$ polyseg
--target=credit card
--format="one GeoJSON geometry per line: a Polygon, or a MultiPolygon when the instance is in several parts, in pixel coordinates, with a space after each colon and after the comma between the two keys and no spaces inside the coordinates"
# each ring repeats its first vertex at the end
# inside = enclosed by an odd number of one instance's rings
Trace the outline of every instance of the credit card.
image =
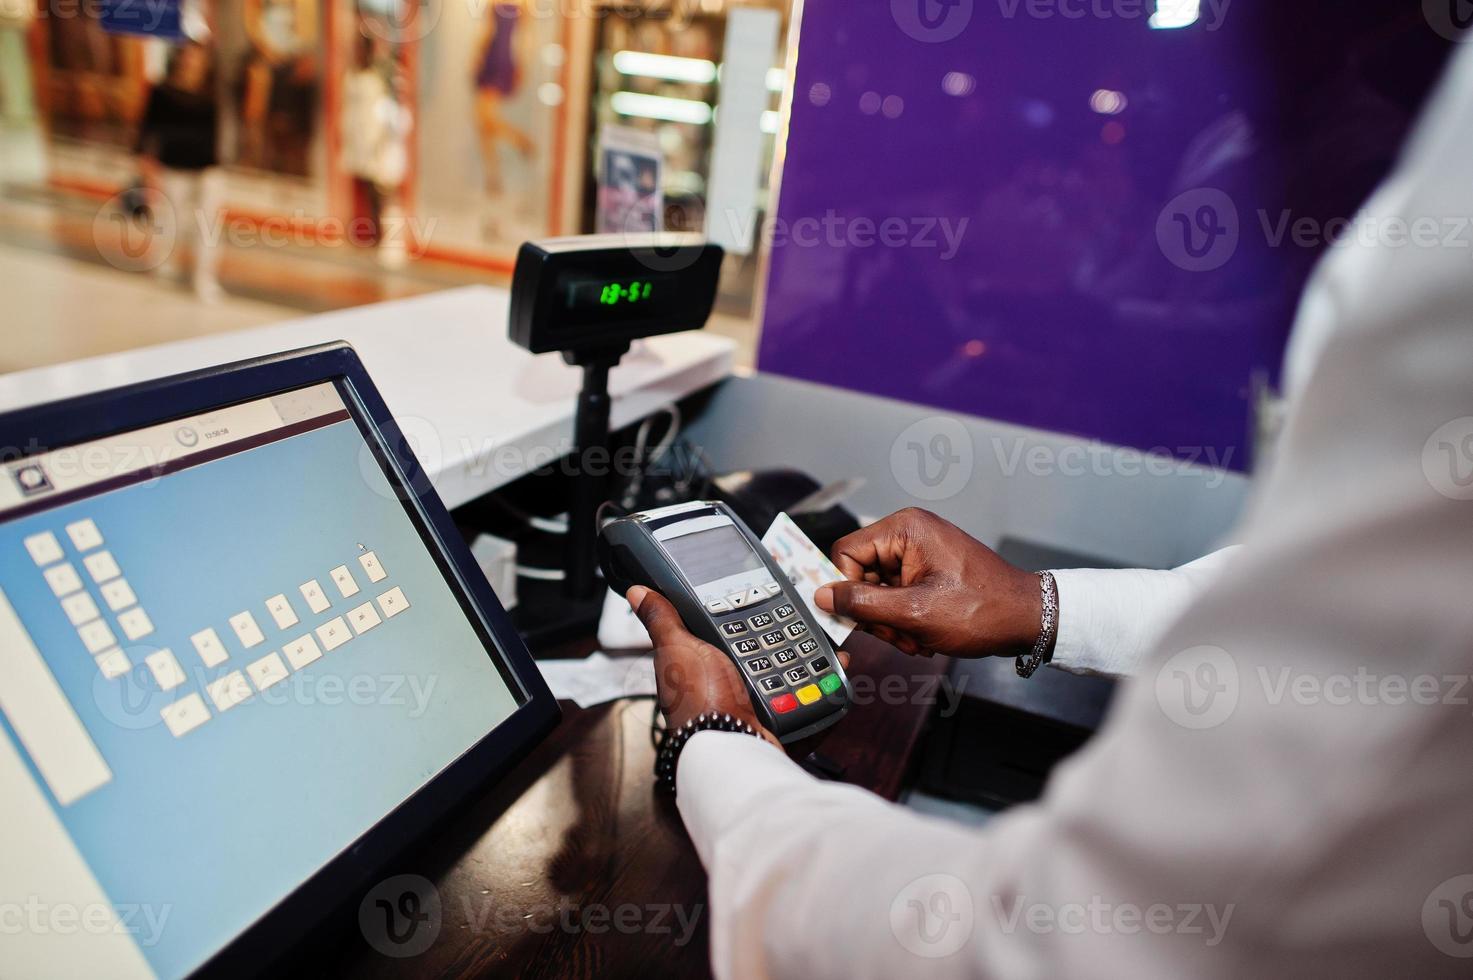
{"type": "Polygon", "coordinates": [[[853,621],[844,617],[831,615],[819,609],[813,602],[813,595],[819,587],[843,579],[843,575],[821,550],[804,534],[786,513],[780,512],[761,541],[784,572],[812,614],[836,645],[842,644],[857,624],[853,621]]]}

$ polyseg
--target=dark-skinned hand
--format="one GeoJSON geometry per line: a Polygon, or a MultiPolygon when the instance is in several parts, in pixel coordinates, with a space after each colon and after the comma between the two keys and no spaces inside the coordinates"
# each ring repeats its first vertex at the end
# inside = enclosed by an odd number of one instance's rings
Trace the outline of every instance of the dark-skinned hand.
{"type": "MultiPolygon", "coordinates": [[[[749,724],[768,741],[780,747],[778,739],[763,727],[750,701],[747,687],[730,656],[689,632],[674,607],[661,595],[645,587],[635,586],[627,592],[626,599],[649,633],[654,647],[654,661],[659,703],[669,727],[674,728],[703,713],[728,714],[749,724]]],[[[841,651],[838,655],[841,665],[848,666],[848,656],[841,651]]]]}
{"type": "Polygon", "coordinates": [[[814,602],[823,610],[852,618],[866,631],[912,655],[940,653],[956,657],[1013,656],[1028,652],[1038,637],[1043,612],[1038,576],[1004,561],[994,551],[950,523],[928,511],[910,507],[840,539],[833,547],[832,559],[846,580],[819,587],[814,602]]]}

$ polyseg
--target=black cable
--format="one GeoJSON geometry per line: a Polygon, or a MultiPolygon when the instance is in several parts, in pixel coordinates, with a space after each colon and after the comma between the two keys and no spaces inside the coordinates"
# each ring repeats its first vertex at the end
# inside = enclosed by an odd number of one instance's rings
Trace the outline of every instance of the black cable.
{"type": "Polygon", "coordinates": [[[594,524],[596,529],[600,529],[604,522],[604,515],[606,510],[610,508],[618,509],[619,514],[615,516],[625,516],[630,512],[619,504],[612,500],[606,500],[597,507],[594,524]]]}

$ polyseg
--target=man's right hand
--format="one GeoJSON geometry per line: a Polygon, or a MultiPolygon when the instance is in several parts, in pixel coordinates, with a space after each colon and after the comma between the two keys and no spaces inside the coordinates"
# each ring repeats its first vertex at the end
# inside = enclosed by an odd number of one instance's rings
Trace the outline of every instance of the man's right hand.
{"type": "Polygon", "coordinates": [[[837,541],[831,557],[847,580],[820,587],[814,597],[819,608],[855,619],[866,631],[912,655],[939,653],[960,657],[1013,656],[1029,652],[1041,627],[1042,601],[1038,577],[1003,560],[993,551],[944,519],[926,511],[909,507],[837,541]]]}

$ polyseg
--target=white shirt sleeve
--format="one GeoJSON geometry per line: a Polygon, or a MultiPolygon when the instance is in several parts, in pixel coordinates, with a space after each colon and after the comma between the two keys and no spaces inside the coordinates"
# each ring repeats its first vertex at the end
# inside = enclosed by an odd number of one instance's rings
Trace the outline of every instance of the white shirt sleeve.
{"type": "Polygon", "coordinates": [[[1473,527],[1473,289],[1468,246],[1447,245],[1448,222],[1473,215],[1473,48],[1463,48],[1397,175],[1367,204],[1358,220],[1388,231],[1439,222],[1429,245],[1352,242],[1333,250],[1314,282],[1337,321],[1299,392],[1268,476],[1257,488],[1241,534],[1244,548],[1162,637],[1092,743],[1059,767],[1039,804],[1013,808],[978,831],[916,815],[851,787],[813,781],[772,747],[748,736],[703,733],[691,740],[679,767],[679,809],[710,875],[712,963],[717,977],[991,977],[1466,977],[1473,937],[1468,905],[1473,892],[1473,765],[1470,531],[1473,527]]]}
{"type": "Polygon", "coordinates": [[[1238,546],[1230,546],[1172,570],[1116,569],[1062,569],[1053,571],[1059,597],[1059,623],[1051,665],[1075,673],[1120,677],[1135,675],[1141,661],[1188,606],[1220,576],[1238,546]]]}

